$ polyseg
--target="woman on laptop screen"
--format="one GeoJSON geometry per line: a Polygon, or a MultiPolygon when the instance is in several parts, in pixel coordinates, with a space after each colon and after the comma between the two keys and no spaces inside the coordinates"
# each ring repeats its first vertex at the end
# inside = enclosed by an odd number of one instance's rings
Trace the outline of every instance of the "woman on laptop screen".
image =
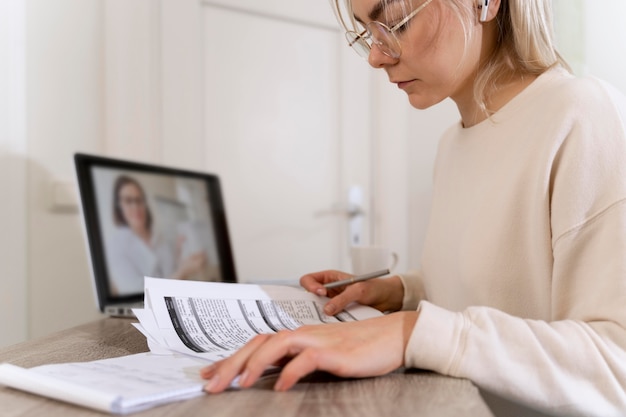
{"type": "Polygon", "coordinates": [[[127,175],[119,175],[116,180],[113,189],[113,219],[115,226],[107,249],[109,261],[111,292],[118,295],[135,294],[143,290],[143,280],[144,276],[186,279],[196,275],[206,268],[207,261],[205,252],[200,251],[181,259],[181,249],[183,242],[180,237],[170,237],[155,231],[153,218],[144,189],[139,181],[127,175]]]}

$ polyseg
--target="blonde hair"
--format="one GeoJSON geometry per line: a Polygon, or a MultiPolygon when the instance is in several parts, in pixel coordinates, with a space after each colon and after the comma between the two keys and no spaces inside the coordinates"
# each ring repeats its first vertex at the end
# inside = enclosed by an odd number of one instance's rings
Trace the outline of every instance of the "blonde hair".
{"type": "MultiPolygon", "coordinates": [[[[474,85],[474,98],[486,114],[490,113],[486,104],[487,97],[512,75],[539,75],[554,66],[559,65],[569,70],[569,66],[556,50],[553,37],[551,0],[501,0],[500,8],[496,17],[498,31],[495,49],[487,61],[482,64],[474,85]]],[[[455,13],[465,30],[466,44],[471,36],[470,29],[478,18],[478,4],[473,0],[440,0],[455,13]]],[[[360,31],[352,11],[352,0],[330,0],[338,20],[345,30],[360,31]]],[[[407,15],[412,11],[411,0],[404,0],[403,11],[407,15]]],[[[398,3],[390,0],[381,0],[385,4],[398,3]]]]}

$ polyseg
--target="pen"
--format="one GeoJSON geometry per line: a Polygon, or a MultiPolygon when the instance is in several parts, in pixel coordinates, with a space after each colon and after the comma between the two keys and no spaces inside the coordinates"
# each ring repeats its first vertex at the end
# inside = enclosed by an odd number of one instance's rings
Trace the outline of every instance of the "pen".
{"type": "Polygon", "coordinates": [[[324,283],[324,287],[328,289],[346,285],[350,285],[350,284],[375,278],[385,275],[389,274],[389,268],[384,270],[377,271],[357,276],[354,276],[350,278],[325,284],[324,283]]]}

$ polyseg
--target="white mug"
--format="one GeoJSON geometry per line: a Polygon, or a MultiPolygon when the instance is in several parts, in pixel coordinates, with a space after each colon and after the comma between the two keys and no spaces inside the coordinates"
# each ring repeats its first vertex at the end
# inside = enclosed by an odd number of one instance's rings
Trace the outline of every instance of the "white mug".
{"type": "Polygon", "coordinates": [[[396,253],[389,250],[388,248],[380,246],[354,246],[350,248],[352,268],[352,273],[356,275],[360,275],[382,270],[387,269],[392,270],[396,265],[398,261],[398,257],[396,253]]]}

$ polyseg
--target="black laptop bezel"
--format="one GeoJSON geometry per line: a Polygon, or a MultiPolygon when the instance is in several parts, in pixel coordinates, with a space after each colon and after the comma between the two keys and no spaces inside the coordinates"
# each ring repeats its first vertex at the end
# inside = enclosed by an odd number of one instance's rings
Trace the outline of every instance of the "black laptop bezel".
{"type": "Polygon", "coordinates": [[[82,215],[89,250],[92,278],[100,311],[104,312],[105,307],[110,305],[132,303],[143,301],[143,291],[137,294],[122,296],[113,296],[110,291],[104,242],[94,184],[93,171],[94,167],[132,171],[140,173],[166,175],[203,180],[206,184],[216,238],[218,256],[220,263],[222,282],[237,282],[236,272],[229,234],[225,209],[220,180],[216,174],[141,162],[107,157],[83,153],[74,153],[74,160],[77,182],[81,201],[82,215]]]}

